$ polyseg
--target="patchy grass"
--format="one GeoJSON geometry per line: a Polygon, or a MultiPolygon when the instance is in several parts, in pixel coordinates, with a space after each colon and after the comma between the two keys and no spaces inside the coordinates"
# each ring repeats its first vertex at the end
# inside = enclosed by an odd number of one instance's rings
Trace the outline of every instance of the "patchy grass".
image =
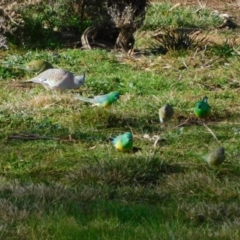
{"type": "Polygon", "coordinates": [[[179,6],[175,5],[175,7],[170,3],[155,3],[150,5],[146,17],[145,23],[142,30],[155,30],[161,27],[165,27],[170,26],[175,28],[178,27],[192,27],[205,28],[212,27],[217,25],[222,21],[218,15],[211,14],[212,10],[207,8],[200,8],[196,6],[179,6]]]}
{"type": "MultiPolygon", "coordinates": [[[[239,57],[236,51],[239,46],[226,40],[223,44],[213,45],[206,43],[206,47],[183,50],[172,49],[164,55],[152,54],[139,54],[137,50],[133,56],[97,50],[83,51],[76,49],[59,49],[57,53],[46,51],[38,51],[10,50],[8,55],[2,51],[1,58],[5,61],[21,63],[40,58],[50,61],[55,66],[70,70],[77,74],[86,73],[86,86],[79,89],[66,92],[51,92],[38,85],[25,85],[20,82],[33,76],[21,70],[0,67],[1,80],[0,85],[0,145],[2,149],[0,157],[0,239],[187,239],[236,239],[240,238],[239,205],[240,142],[239,103],[239,57]],[[89,96],[106,93],[117,89],[122,94],[119,101],[109,108],[98,108],[74,99],[74,93],[89,96]],[[132,131],[134,136],[134,145],[140,150],[130,153],[123,153],[115,151],[109,139],[126,131],[132,131]],[[207,152],[219,145],[225,146],[226,152],[226,161],[217,169],[210,168],[202,158],[207,152]],[[208,96],[212,111],[210,118],[204,121],[208,128],[200,121],[194,117],[193,110],[196,102],[204,96],[208,96]],[[164,103],[169,103],[174,107],[175,113],[172,122],[165,126],[159,125],[158,110],[164,103]],[[45,140],[11,140],[9,136],[20,133],[28,133],[57,138],[45,140]]],[[[181,17],[185,22],[190,21],[193,25],[209,27],[216,22],[209,14],[211,10],[206,9],[198,15],[198,20],[186,17],[195,10],[189,7],[182,7],[173,9],[164,19],[166,25],[176,27],[174,18],[181,17]]],[[[136,45],[142,49],[150,47],[141,38],[147,32],[159,25],[155,17],[169,11],[171,5],[165,4],[151,5],[146,21],[144,31],[136,33],[140,37],[136,45]]]]}

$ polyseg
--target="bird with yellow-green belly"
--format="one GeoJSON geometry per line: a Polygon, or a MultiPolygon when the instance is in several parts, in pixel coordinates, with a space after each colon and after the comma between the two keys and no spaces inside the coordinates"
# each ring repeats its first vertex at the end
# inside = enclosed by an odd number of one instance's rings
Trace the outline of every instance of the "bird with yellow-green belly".
{"type": "Polygon", "coordinates": [[[115,148],[119,151],[125,152],[130,151],[133,149],[133,136],[131,132],[127,132],[125,133],[120,135],[114,138],[113,138],[112,142],[115,148]]]}

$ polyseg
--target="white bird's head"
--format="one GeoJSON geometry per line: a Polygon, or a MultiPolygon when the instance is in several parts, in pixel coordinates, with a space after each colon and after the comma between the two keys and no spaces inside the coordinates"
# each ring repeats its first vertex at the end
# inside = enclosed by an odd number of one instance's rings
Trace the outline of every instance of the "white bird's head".
{"type": "Polygon", "coordinates": [[[78,86],[84,85],[85,79],[85,72],[83,75],[79,76],[74,76],[74,83],[78,86]]]}

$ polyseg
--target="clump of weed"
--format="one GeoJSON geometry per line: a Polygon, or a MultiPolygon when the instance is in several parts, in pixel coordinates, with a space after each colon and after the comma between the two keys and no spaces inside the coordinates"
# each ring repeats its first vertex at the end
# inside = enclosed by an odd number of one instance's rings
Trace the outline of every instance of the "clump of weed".
{"type": "Polygon", "coordinates": [[[237,54],[236,50],[233,47],[237,45],[234,39],[227,39],[222,43],[214,43],[209,49],[211,53],[220,57],[227,58],[231,57],[237,54]]]}
{"type": "Polygon", "coordinates": [[[149,42],[152,46],[151,47],[151,51],[156,54],[165,54],[170,51],[177,51],[193,49],[202,48],[206,45],[208,41],[206,37],[198,38],[198,33],[197,35],[196,29],[186,29],[182,28],[174,29],[166,29],[168,28],[164,29],[159,33],[154,36],[154,41],[149,42]]]}

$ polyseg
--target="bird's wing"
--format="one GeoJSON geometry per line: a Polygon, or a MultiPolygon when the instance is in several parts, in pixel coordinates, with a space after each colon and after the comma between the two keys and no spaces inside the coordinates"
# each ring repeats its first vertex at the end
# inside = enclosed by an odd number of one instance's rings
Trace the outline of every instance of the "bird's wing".
{"type": "Polygon", "coordinates": [[[98,104],[104,104],[107,100],[108,102],[108,96],[106,95],[100,95],[96,96],[93,98],[95,103],[98,104]]]}
{"type": "Polygon", "coordinates": [[[26,66],[19,64],[9,63],[3,62],[3,66],[8,68],[9,67],[18,68],[19,69],[28,70],[26,66]]]}
{"type": "Polygon", "coordinates": [[[68,72],[62,73],[58,72],[60,73],[58,73],[54,76],[53,81],[56,87],[60,87],[61,88],[62,86],[63,90],[65,88],[72,88],[74,84],[73,79],[73,74],[68,72]]]}
{"type": "Polygon", "coordinates": [[[122,136],[118,136],[114,138],[113,137],[112,143],[115,145],[120,141],[122,136]]]}
{"type": "Polygon", "coordinates": [[[122,135],[115,137],[112,142],[116,149],[119,149],[117,150],[123,151],[122,136],[122,135]]]}

